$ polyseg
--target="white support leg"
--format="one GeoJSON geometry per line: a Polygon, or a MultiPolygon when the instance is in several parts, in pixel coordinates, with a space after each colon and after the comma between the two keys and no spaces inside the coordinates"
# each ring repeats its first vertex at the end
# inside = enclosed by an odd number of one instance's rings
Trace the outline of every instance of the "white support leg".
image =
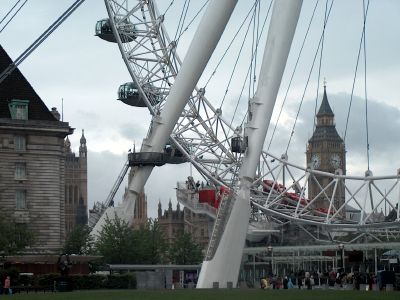
{"type": "MultiPolygon", "coordinates": [[[[152,152],[161,152],[170,137],[171,133],[207,64],[221,36],[238,0],[212,0],[209,4],[199,25],[188,50],[174,84],[171,89],[161,114],[153,117],[153,126],[151,134],[145,141],[142,150],[152,152]]],[[[152,171],[153,167],[148,166],[138,168],[129,184],[129,196],[117,208],[108,208],[106,212],[93,229],[92,234],[96,235],[100,230],[105,221],[106,216],[111,219],[116,215],[129,223],[133,216],[135,202],[152,171]]]]}
{"type": "Polygon", "coordinates": [[[268,36],[259,78],[260,78],[255,96],[251,101],[250,110],[251,118],[248,122],[245,135],[248,136],[248,146],[240,172],[240,187],[228,221],[218,247],[212,260],[203,262],[203,264],[197,286],[201,288],[211,288],[214,282],[219,282],[219,287],[227,287],[227,282],[231,282],[236,287],[250,214],[250,207],[249,203],[251,182],[254,178],[272,113],[276,98],[294,34],[302,4],[302,0],[276,0],[274,6],[268,36]]]}

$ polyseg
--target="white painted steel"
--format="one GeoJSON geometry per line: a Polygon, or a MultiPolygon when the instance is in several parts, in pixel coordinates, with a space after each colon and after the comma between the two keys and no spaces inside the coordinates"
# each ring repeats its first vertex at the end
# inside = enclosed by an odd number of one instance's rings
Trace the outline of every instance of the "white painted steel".
{"type": "MultiPolygon", "coordinates": [[[[179,70],[181,61],[175,50],[175,41],[170,40],[165,30],[163,21],[164,16],[158,14],[154,1],[130,1],[128,7],[124,0],[106,0],[106,4],[111,19],[116,21],[111,23],[116,32],[121,26],[121,20],[128,20],[133,23],[138,32],[138,38],[130,43],[122,43],[124,31],[120,31],[117,37],[122,55],[132,77],[145,97],[146,82],[151,80],[159,92],[158,97],[162,100],[159,106],[149,109],[152,114],[162,110],[170,90],[168,83],[173,83],[179,70]]],[[[201,89],[195,88],[171,135],[170,139],[175,145],[192,163],[201,174],[210,181],[217,185],[233,186],[237,180],[238,172],[242,162],[242,156],[231,153],[229,142],[234,135],[235,129],[223,120],[221,111],[212,107],[201,89]]],[[[300,186],[303,192],[307,187],[302,172],[313,180],[318,176],[341,179],[346,183],[346,191],[349,180],[365,180],[365,176],[360,177],[328,173],[315,170],[308,170],[301,166],[296,166],[288,161],[281,161],[277,156],[265,152],[260,156],[262,174],[252,182],[252,190],[256,190],[262,183],[262,179],[270,179],[278,183],[281,175],[270,169],[272,160],[280,161],[294,182],[300,186]]],[[[277,216],[298,222],[307,224],[311,222],[325,226],[340,223],[343,228],[349,224],[337,218],[338,214],[344,208],[333,208],[337,211],[330,217],[322,218],[314,215],[312,206],[292,208],[278,205],[282,195],[278,197],[271,195],[257,196],[258,200],[253,196],[258,205],[264,206],[263,211],[268,215],[273,214],[277,216]]],[[[365,200],[359,199],[349,186],[350,199],[345,203],[363,209],[365,200]]],[[[396,204],[400,201],[399,193],[396,197],[385,198],[383,202],[390,209],[394,209],[396,204]]],[[[400,178],[398,174],[394,176],[372,176],[367,179],[374,182],[385,180],[389,181],[393,178],[400,178]]],[[[369,218],[368,226],[373,227],[377,222],[369,218]]],[[[397,210],[397,222],[389,221],[394,224],[399,224],[399,210],[397,210]]],[[[293,186],[287,186],[288,192],[293,192],[293,186]]],[[[382,193],[385,189],[380,186],[378,193],[382,193]]],[[[321,188],[321,193],[325,194],[325,190],[321,188]]],[[[144,148],[148,141],[144,140],[144,148]]],[[[315,199],[309,199],[311,203],[315,199]]]]}
{"type": "MultiPolygon", "coordinates": [[[[148,136],[143,142],[141,152],[161,152],[168,141],[173,129],[192,94],[199,79],[220,38],[237,2],[236,0],[212,0],[209,4],[201,21],[197,29],[186,55],[179,73],[176,78],[175,82],[168,94],[166,103],[160,113],[153,116],[151,130],[148,136]]],[[[133,217],[134,207],[137,197],[143,189],[146,182],[152,171],[153,166],[145,166],[143,167],[138,167],[129,183],[128,190],[128,197],[124,199],[120,206],[115,209],[108,209],[96,225],[92,232],[95,236],[99,231],[106,218],[113,218],[112,214],[117,216],[130,223],[133,217]]],[[[114,24],[114,34],[116,29],[114,24]]]]}
{"type": "MultiPolygon", "coordinates": [[[[241,174],[249,180],[251,201],[260,209],[260,213],[267,220],[281,224],[288,221],[301,225],[313,225],[333,230],[358,230],[359,235],[354,237],[355,241],[367,233],[381,240],[385,235],[379,231],[387,229],[390,239],[398,237],[397,230],[400,224],[400,210],[396,211],[396,218],[386,222],[373,218],[369,206],[366,201],[374,203],[374,213],[378,213],[385,203],[391,211],[400,200],[399,175],[370,177],[341,175],[313,170],[295,165],[272,154],[264,152],[258,157],[251,154],[252,149],[257,148],[263,141],[262,128],[254,136],[253,140],[258,140],[259,144],[249,143],[252,147],[246,155],[253,157],[252,164],[247,163],[241,174]],[[334,180],[342,180],[346,186],[346,203],[363,212],[365,219],[351,220],[340,219],[340,214],[346,207],[331,207],[334,213],[330,216],[316,212],[312,204],[316,199],[308,199],[309,205],[285,204],[288,200],[286,193],[264,192],[264,179],[272,180],[274,185],[282,184],[283,169],[289,180],[297,184],[303,194],[307,186],[307,177],[314,181],[317,176],[327,177],[334,180]],[[360,197],[370,182],[374,192],[367,199],[360,197]],[[259,178],[254,178],[253,166],[259,159],[261,162],[259,178]],[[356,181],[364,181],[364,185],[359,186],[356,181]],[[390,184],[386,188],[385,181],[390,184]],[[275,160],[279,165],[273,164],[275,160]]],[[[148,100],[150,113],[155,116],[153,130],[161,119],[159,114],[171,97],[166,101],[177,75],[180,71],[181,61],[176,52],[176,41],[171,41],[164,27],[163,17],[167,18],[171,11],[164,16],[159,14],[153,0],[142,1],[105,0],[112,26],[122,55],[133,81],[136,82],[143,97],[147,98],[148,82],[152,83],[154,90],[162,101],[153,108],[148,100]],[[138,38],[128,43],[123,43],[124,31],[118,31],[125,19],[134,24],[138,38]]],[[[242,155],[233,154],[230,150],[230,140],[234,135],[235,128],[225,121],[220,110],[214,108],[206,98],[203,90],[195,87],[177,121],[169,138],[176,146],[192,163],[203,176],[218,186],[224,185],[234,189],[237,182],[238,172],[242,163],[242,155]]],[[[121,214],[126,214],[126,219],[130,218],[129,211],[133,212],[135,194],[146,181],[152,167],[142,168],[130,187],[130,200],[121,205],[121,214]]],[[[150,134],[149,139],[145,139],[142,150],[147,150],[153,148],[153,141],[150,134]]],[[[294,193],[295,184],[286,186],[286,192],[294,193]]],[[[321,195],[326,195],[326,189],[321,187],[321,195]]],[[[247,132],[258,130],[246,129],[247,132]]]]}
{"type": "Polygon", "coordinates": [[[245,134],[248,138],[248,145],[240,172],[240,186],[229,218],[214,257],[209,261],[204,261],[197,284],[197,288],[211,288],[214,282],[218,282],[220,287],[227,287],[227,283],[231,282],[235,288],[237,284],[242,254],[247,231],[248,221],[250,217],[250,190],[259,160],[275,102],[295,31],[303,0],[281,0],[274,3],[270,26],[262,63],[257,90],[254,97],[251,101],[249,115],[252,115],[245,127],[245,134]]]}
{"type": "Polygon", "coordinates": [[[284,70],[300,12],[302,3],[302,0],[281,0],[275,2],[274,6],[267,40],[264,52],[260,74],[257,88],[254,98],[250,101],[249,116],[252,115],[245,126],[245,137],[248,136],[248,145],[240,172],[240,179],[245,178],[252,180],[255,176],[256,169],[259,162],[270,121],[284,70]]]}

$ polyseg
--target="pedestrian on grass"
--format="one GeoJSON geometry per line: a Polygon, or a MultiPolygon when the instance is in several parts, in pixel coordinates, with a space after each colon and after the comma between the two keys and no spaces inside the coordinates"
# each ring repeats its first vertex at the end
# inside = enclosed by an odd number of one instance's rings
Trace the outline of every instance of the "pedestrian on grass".
{"type": "Polygon", "coordinates": [[[12,293],[12,291],[10,285],[11,281],[10,283],[10,276],[7,276],[4,283],[4,293],[7,294],[11,295],[12,293]]]}

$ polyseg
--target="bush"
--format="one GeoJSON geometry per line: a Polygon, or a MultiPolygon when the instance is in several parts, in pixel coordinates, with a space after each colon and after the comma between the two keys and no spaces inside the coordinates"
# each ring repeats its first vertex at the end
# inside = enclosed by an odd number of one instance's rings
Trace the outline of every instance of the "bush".
{"type": "MultiPolygon", "coordinates": [[[[29,276],[23,275],[19,276],[17,271],[16,275],[12,272],[3,272],[12,277],[12,285],[24,285],[53,286],[55,282],[59,282],[60,280],[69,282],[70,288],[80,290],[103,289],[136,289],[136,278],[134,273],[117,274],[109,275],[73,275],[66,277],[62,277],[56,273],[42,274],[44,275],[29,276]]],[[[0,274],[1,276],[6,274],[0,274]]]]}
{"type": "Polygon", "coordinates": [[[74,275],[69,277],[72,279],[73,287],[75,289],[99,289],[104,288],[104,283],[106,280],[106,276],[102,275],[74,275]]]}
{"type": "Polygon", "coordinates": [[[19,275],[19,279],[17,283],[13,284],[14,285],[32,286],[35,285],[35,277],[30,275],[19,275]]]}
{"type": "Polygon", "coordinates": [[[134,273],[126,273],[121,275],[117,274],[113,275],[109,275],[108,274],[106,283],[104,287],[110,289],[136,289],[136,277],[134,273]]]}
{"type": "Polygon", "coordinates": [[[37,275],[36,280],[37,285],[42,286],[53,286],[55,281],[58,281],[60,277],[61,276],[57,273],[51,273],[47,274],[37,275]]]}

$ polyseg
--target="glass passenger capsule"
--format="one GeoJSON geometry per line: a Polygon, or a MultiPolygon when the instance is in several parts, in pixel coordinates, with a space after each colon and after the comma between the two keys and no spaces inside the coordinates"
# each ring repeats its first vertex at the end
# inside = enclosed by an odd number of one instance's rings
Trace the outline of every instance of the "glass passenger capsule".
{"type": "MultiPolygon", "coordinates": [[[[112,27],[111,26],[110,21],[107,17],[107,19],[103,19],[96,22],[95,31],[95,36],[97,36],[106,41],[116,43],[117,41],[112,31],[112,27]]],[[[120,23],[119,22],[118,26],[120,34],[120,38],[123,43],[129,42],[135,39],[136,39],[136,33],[135,26],[131,23],[129,21],[125,21],[120,23]]]]}
{"type": "Polygon", "coordinates": [[[137,107],[146,107],[145,101],[144,101],[142,96],[141,96],[137,87],[135,83],[131,82],[130,82],[123,84],[119,87],[118,92],[118,100],[119,100],[128,105],[134,106],[137,107]]]}

